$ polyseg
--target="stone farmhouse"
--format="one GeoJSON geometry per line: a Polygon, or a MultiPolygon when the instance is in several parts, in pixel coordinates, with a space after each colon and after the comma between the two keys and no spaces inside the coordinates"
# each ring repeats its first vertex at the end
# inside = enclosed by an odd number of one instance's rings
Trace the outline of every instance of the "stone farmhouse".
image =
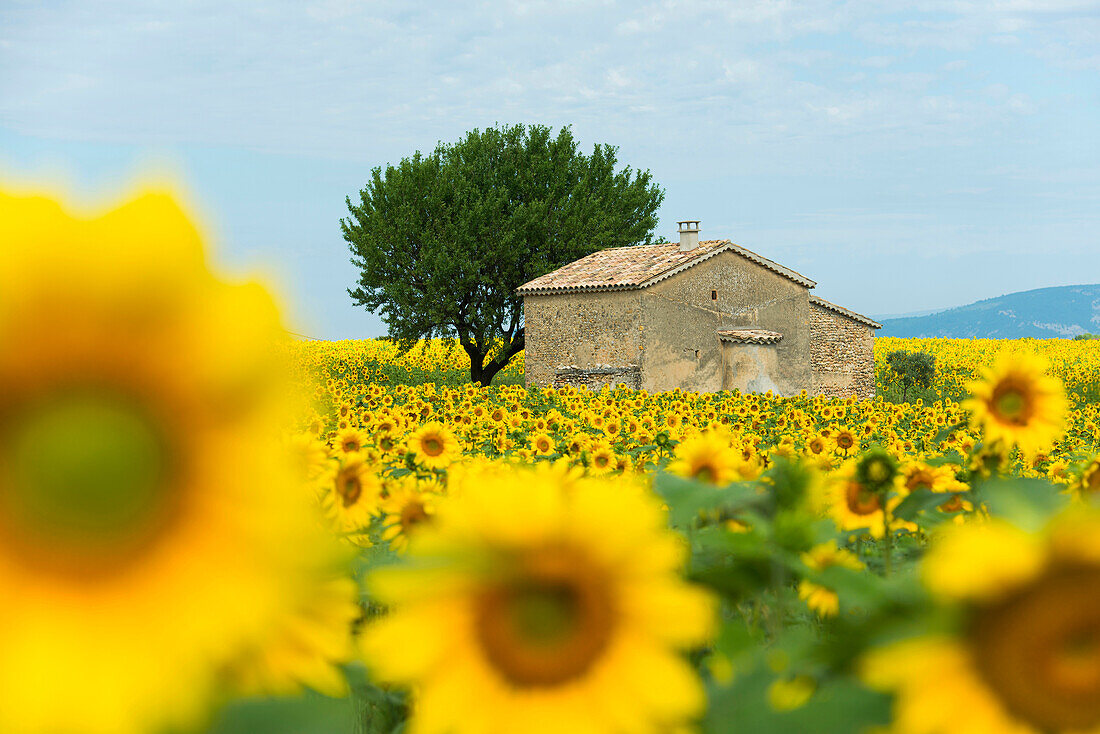
{"type": "Polygon", "coordinates": [[[877,322],[811,294],[815,281],[727,240],[699,241],[699,221],[678,222],[680,242],[600,250],[522,285],[517,291],[524,299],[526,385],[585,385],[593,389],[620,384],[655,392],[677,388],[703,392],[737,389],[743,392],[772,392],[789,396],[803,391],[830,396],[871,398],[875,393],[873,346],[877,322]]]}

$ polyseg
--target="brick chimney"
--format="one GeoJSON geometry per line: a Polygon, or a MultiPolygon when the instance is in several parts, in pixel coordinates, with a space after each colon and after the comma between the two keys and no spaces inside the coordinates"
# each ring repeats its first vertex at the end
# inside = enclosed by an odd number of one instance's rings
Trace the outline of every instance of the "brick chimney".
{"type": "Polygon", "coordinates": [[[679,250],[682,252],[691,251],[698,247],[699,242],[700,222],[696,220],[677,221],[680,240],[679,250]]]}

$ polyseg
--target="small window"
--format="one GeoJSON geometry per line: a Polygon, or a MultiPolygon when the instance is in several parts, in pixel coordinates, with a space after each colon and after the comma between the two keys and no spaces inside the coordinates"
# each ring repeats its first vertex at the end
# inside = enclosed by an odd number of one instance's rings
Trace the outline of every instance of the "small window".
{"type": "Polygon", "coordinates": [[[695,358],[698,359],[699,357],[699,350],[695,350],[695,358]]]}
{"type": "Polygon", "coordinates": [[[718,295],[716,290],[712,290],[711,295],[711,300],[717,300],[718,295]]]}

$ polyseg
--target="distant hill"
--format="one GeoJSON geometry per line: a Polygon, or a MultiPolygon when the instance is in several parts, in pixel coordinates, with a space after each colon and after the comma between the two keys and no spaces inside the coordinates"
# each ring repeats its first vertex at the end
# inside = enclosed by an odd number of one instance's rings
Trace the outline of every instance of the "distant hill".
{"type": "Polygon", "coordinates": [[[1053,287],[1014,293],[922,316],[882,320],[883,328],[877,332],[877,336],[973,338],[1070,338],[1083,333],[1100,333],[1100,284],[1053,287]]]}

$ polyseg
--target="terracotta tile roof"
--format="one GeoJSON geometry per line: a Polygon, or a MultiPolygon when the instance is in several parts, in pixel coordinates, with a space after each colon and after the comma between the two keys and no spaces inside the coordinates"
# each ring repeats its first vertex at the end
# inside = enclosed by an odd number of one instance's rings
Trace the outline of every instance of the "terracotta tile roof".
{"type": "Polygon", "coordinates": [[[875,329],[883,328],[881,324],[867,317],[830,302],[813,294],[809,296],[810,304],[829,310],[875,329]]]}
{"type": "Polygon", "coordinates": [[[817,283],[798,273],[726,240],[703,241],[693,250],[681,253],[678,243],[665,243],[627,247],[616,247],[598,251],[537,278],[519,287],[516,292],[521,295],[557,293],[575,291],[599,291],[640,289],[680,272],[725,251],[732,251],[807,288],[813,288],[817,283]]]}
{"type": "Polygon", "coordinates": [[[760,329],[734,329],[732,330],[719,330],[717,333],[720,340],[734,343],[757,344],[774,344],[778,342],[783,338],[781,333],[760,329]]]}

